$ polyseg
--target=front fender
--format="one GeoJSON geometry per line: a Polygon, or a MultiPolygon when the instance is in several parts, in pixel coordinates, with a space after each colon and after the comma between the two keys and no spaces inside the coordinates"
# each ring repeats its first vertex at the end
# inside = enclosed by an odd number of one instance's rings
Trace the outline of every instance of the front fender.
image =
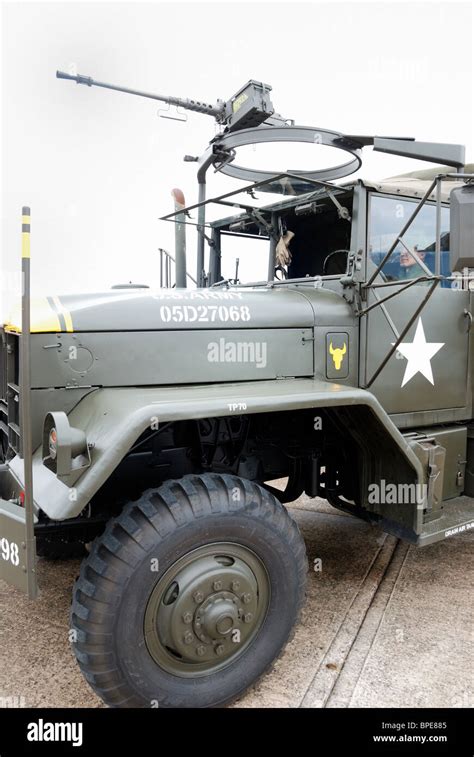
{"type": "MultiPolygon", "coordinates": [[[[42,464],[42,449],[36,449],[33,462],[34,504],[53,520],[62,520],[77,516],[107,480],[142,433],[153,424],[162,422],[258,413],[342,406],[366,406],[376,418],[381,430],[400,451],[420,482],[423,478],[422,464],[409,444],[371,393],[363,389],[338,384],[318,379],[301,378],[239,383],[211,384],[194,386],[97,389],[83,398],[68,416],[71,426],[84,430],[88,441],[94,445],[91,451],[91,465],[80,476],[72,488],[66,485],[42,464]]],[[[19,483],[23,481],[23,461],[17,456],[9,464],[19,483]]]]}

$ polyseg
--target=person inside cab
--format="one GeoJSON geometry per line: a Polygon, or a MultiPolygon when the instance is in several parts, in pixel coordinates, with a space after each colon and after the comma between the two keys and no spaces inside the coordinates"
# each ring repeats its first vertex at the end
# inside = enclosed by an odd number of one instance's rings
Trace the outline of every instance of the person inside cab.
{"type": "MultiPolygon", "coordinates": [[[[403,248],[400,252],[400,279],[412,279],[427,275],[425,270],[421,267],[413,255],[410,254],[407,249],[403,248]]],[[[418,258],[423,262],[425,258],[425,250],[419,250],[418,245],[415,245],[413,249],[418,258]]]]}

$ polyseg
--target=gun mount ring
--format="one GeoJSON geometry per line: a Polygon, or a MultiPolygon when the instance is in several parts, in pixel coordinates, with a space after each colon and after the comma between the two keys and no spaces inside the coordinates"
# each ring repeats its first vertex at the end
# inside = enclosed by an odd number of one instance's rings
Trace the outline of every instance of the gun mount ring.
{"type": "MultiPolygon", "coordinates": [[[[362,163],[361,152],[359,144],[340,133],[329,130],[303,126],[270,126],[265,124],[261,126],[221,135],[215,140],[214,145],[218,148],[230,154],[236,148],[252,144],[276,142],[298,142],[311,143],[336,148],[352,154],[352,159],[347,162],[323,169],[312,171],[287,171],[301,178],[302,184],[297,184],[285,178],[261,188],[264,191],[275,191],[274,186],[278,184],[278,192],[285,191],[290,186],[295,191],[308,191],[308,186],[303,185],[305,179],[316,181],[327,181],[347,176],[358,170],[362,163]]],[[[247,168],[228,162],[222,161],[222,153],[214,159],[214,165],[217,170],[231,177],[254,183],[269,180],[283,171],[269,171],[247,168]]]]}

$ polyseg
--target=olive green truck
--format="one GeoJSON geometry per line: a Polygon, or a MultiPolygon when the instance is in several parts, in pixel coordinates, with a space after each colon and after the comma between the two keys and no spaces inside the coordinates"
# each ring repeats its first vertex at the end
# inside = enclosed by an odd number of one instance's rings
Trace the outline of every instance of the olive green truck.
{"type": "MultiPolygon", "coordinates": [[[[187,100],[176,103],[214,116],[223,129],[198,161],[199,203],[166,216],[176,224],[176,287],[124,289],[30,299],[23,293],[23,317],[13,314],[0,331],[0,578],[33,596],[37,596],[37,558],[83,557],[71,608],[71,645],[87,682],[108,705],[116,707],[213,707],[231,702],[268,670],[287,642],[304,600],[307,565],[304,541],[284,505],[306,493],[421,547],[474,527],[473,312],[470,272],[474,267],[474,182],[461,147],[387,137],[361,137],[294,125],[274,115],[267,85],[251,82],[230,101],[213,107],[187,100]],[[347,151],[351,159],[333,170],[265,174],[234,165],[238,147],[254,142],[311,141],[347,151]],[[365,147],[430,161],[438,167],[373,183],[362,179],[333,183],[359,167],[361,149],[365,147]],[[260,244],[268,273],[264,280],[244,282],[222,276],[227,237],[260,244]],[[243,189],[207,200],[205,174],[209,166],[250,183],[243,189]],[[186,288],[185,229],[197,209],[197,287],[186,288]],[[208,223],[204,212],[211,201],[233,209],[234,214],[208,223]],[[268,190],[285,195],[273,203],[256,206],[253,197],[268,190]]],[[[24,260],[28,260],[29,216],[23,218],[24,260]]],[[[98,84],[87,77],[75,77],[80,84],[98,84]]]]}

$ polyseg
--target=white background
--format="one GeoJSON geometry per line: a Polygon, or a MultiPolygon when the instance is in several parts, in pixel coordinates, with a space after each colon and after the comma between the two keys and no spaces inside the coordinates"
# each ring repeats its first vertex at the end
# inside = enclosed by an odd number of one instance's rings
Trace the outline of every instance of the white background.
{"type": "MultiPolygon", "coordinates": [[[[346,133],[413,136],[420,140],[464,143],[469,163],[473,160],[472,73],[472,4],[451,2],[333,3],[91,3],[3,3],[2,8],[2,240],[0,315],[5,315],[18,289],[21,205],[32,206],[32,268],[34,292],[51,294],[78,291],[100,291],[120,282],[158,283],[158,247],[173,249],[173,225],[156,220],[172,210],[171,187],[183,188],[188,204],[196,200],[195,164],[183,163],[183,154],[200,154],[216,131],[212,118],[190,112],[185,125],[157,117],[159,103],[57,80],[54,71],[76,64],[78,72],[106,82],[212,102],[229,99],[250,77],[271,84],[275,110],[301,124],[332,128],[346,133]]],[[[368,148],[361,176],[380,178],[430,165],[374,153],[368,148]]],[[[242,278],[258,278],[266,269],[266,246],[258,257],[241,239],[231,256],[240,255],[242,278]]],[[[298,150],[293,156],[274,151],[275,169],[319,167],[317,157],[298,150]]],[[[230,181],[209,172],[209,195],[227,190],[230,181]]],[[[194,275],[195,239],[188,234],[189,268],[194,275]]]]}

